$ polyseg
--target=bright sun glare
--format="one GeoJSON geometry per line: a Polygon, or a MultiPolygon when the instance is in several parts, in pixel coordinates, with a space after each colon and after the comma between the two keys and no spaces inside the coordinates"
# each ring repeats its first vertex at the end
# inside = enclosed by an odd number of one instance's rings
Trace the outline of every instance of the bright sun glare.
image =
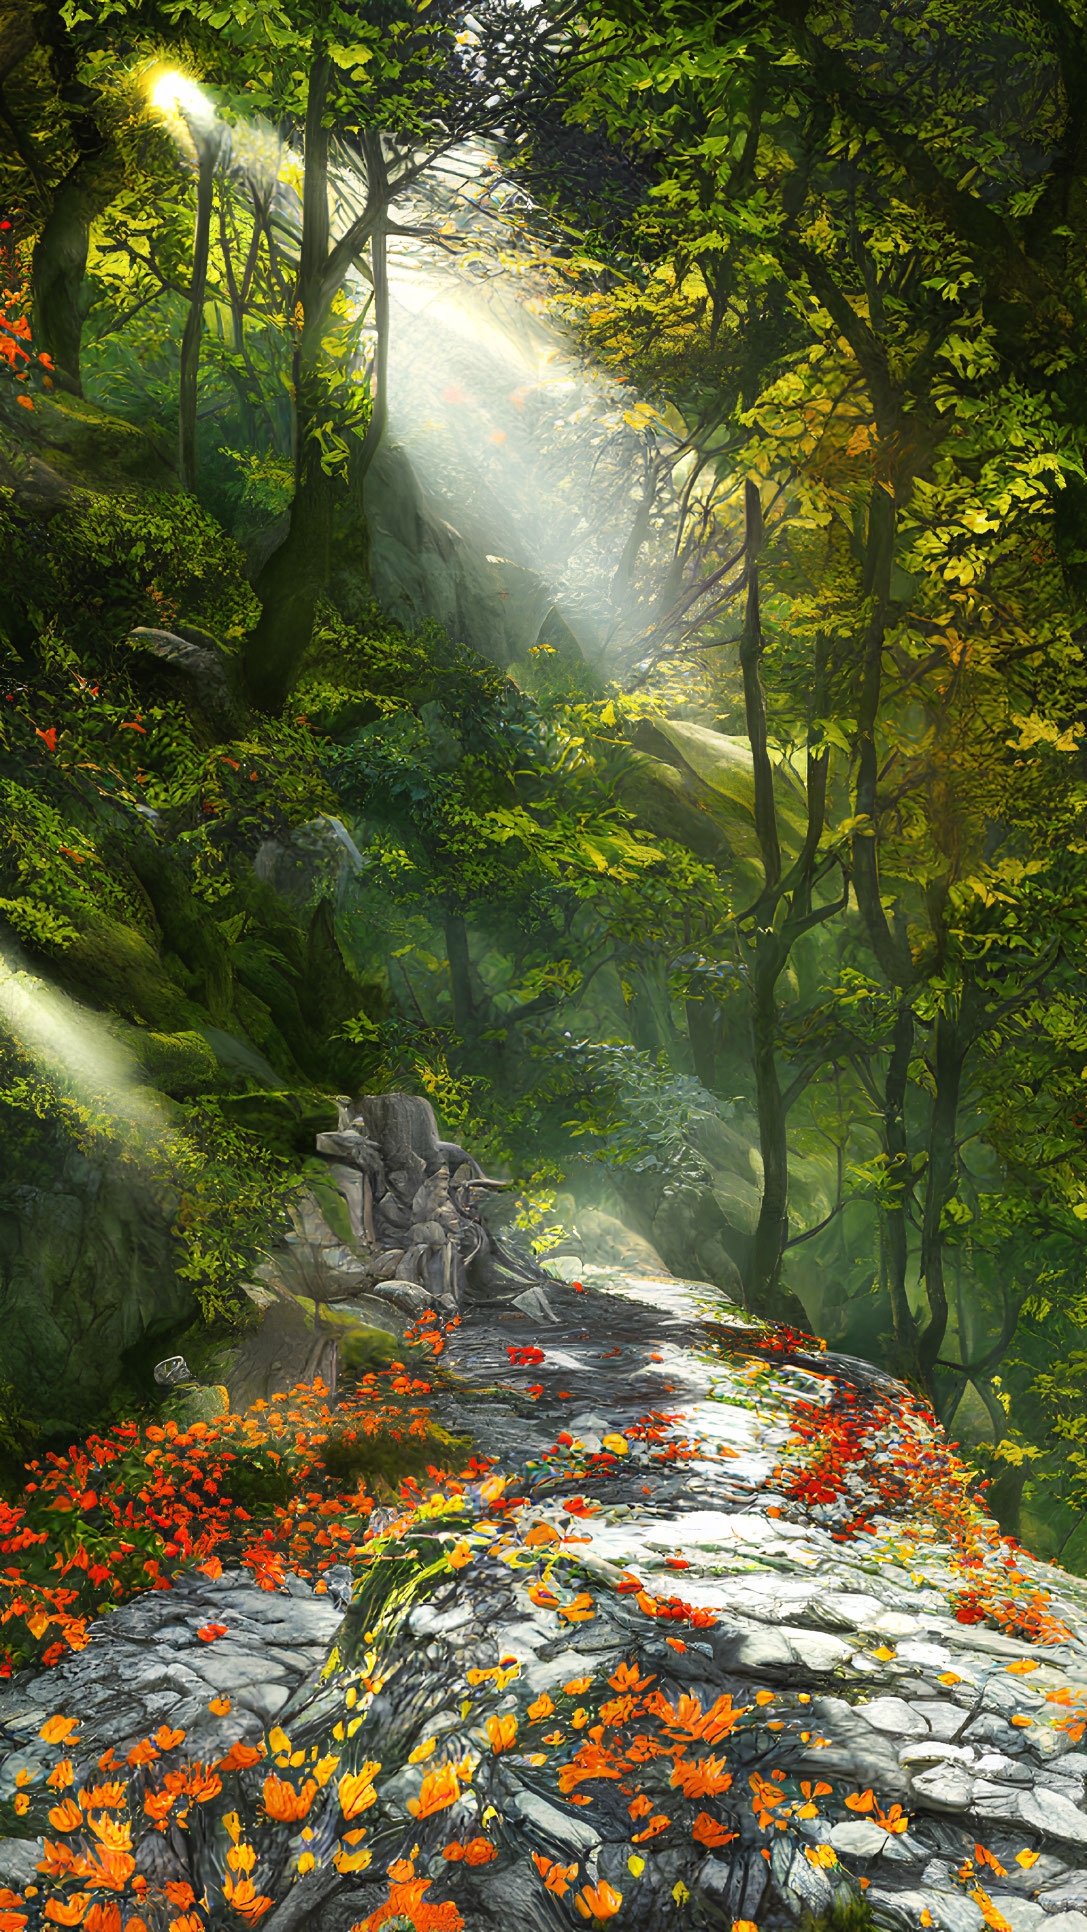
{"type": "Polygon", "coordinates": [[[212,103],[192,79],[172,67],[155,71],[148,77],[150,88],[149,100],[152,106],[167,116],[178,117],[186,113],[203,118],[214,111],[212,103]]]}

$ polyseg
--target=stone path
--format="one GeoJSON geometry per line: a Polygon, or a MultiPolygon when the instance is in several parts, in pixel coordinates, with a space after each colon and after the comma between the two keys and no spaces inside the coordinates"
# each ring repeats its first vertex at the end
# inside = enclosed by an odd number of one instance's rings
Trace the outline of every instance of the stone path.
{"type": "MultiPolygon", "coordinates": [[[[760,1353],[747,1324],[705,1285],[584,1269],[580,1287],[556,1281],[507,1304],[470,1308],[446,1332],[436,1413],[450,1432],[469,1435],[495,1466],[421,1512],[374,1512],[369,1561],[344,1616],[349,1578],[338,1574],[327,1597],[291,1578],[291,1593],[262,1591],[241,1575],[189,1576],[174,1591],[146,1595],[93,1626],[90,1646],[53,1671],[15,1679],[0,1699],[0,1799],[56,1757],[37,1737],[44,1715],[67,1710],[81,1719],[76,1778],[112,1743],[120,1752],[164,1722],[187,1732],[186,1750],[207,1759],[277,1723],[299,1749],[373,1772],[374,1791],[360,1816],[370,1864],[354,1871],[333,1863],[347,1823],[334,1780],[316,1794],[303,1824],[267,1827],[265,1928],[428,1923],[421,1896],[455,1906],[468,1932],[581,1925],[596,1905],[620,1927],[726,1926],[745,1918],[769,1932],[862,1891],[879,1925],[904,1932],[930,1924],[947,1932],[1087,1932],[1087,1754],[1069,1728],[1087,1691],[1087,1585],[1020,1555],[1021,1588],[1044,1592],[1066,1635],[1042,1646],[955,1615],[965,1581],[947,1541],[877,1516],[871,1532],[844,1540],[841,1524],[875,1480],[889,1494],[918,1431],[886,1424],[852,1490],[803,1507],[777,1472],[802,1402],[829,1413],[848,1391],[857,1411],[901,1392],[875,1371],[831,1356],[760,1353]],[[229,1626],[214,1646],[195,1639],[205,1621],[229,1626]],[[207,1703],[226,1691],[233,1710],[216,1718],[207,1703]]],[[[140,1848],[138,1869],[209,1889],[208,1927],[239,1923],[217,1900],[227,1840],[169,1830],[140,1848]]],[[[40,1840],[0,1840],[0,1882],[32,1885],[40,1840]]],[[[239,1774],[240,1804],[257,1805],[268,1765],[239,1774]]]]}

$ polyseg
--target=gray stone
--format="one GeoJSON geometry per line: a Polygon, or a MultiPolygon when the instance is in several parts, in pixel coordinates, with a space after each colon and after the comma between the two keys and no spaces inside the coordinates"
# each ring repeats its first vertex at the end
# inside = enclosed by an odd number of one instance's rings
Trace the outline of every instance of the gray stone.
{"type": "Polygon", "coordinates": [[[738,1918],[752,1919],[759,1910],[767,1887],[770,1872],[757,1850],[730,1860],[708,1858],[698,1870],[697,1879],[698,1888],[718,1905],[724,1925],[738,1918]]]}
{"type": "Polygon", "coordinates": [[[280,1712],[288,1700],[290,1694],[286,1685],[263,1682],[259,1684],[247,1684],[236,1692],[234,1700],[240,1706],[251,1711],[265,1723],[270,1723],[280,1712]]]}
{"type": "Polygon", "coordinates": [[[209,1654],[202,1664],[201,1677],[217,1691],[236,1692],[244,1686],[267,1684],[269,1677],[279,1677],[282,1672],[259,1653],[223,1650],[221,1643],[209,1648],[209,1654]]]}
{"type": "Polygon", "coordinates": [[[573,1819],[565,1809],[560,1809],[538,1793],[523,1788],[513,1792],[507,1802],[510,1810],[542,1833],[545,1841],[568,1847],[581,1858],[598,1848],[601,1842],[600,1832],[585,1813],[573,1819]]]}
{"type": "Polygon", "coordinates": [[[859,1702],[854,1708],[868,1723],[878,1730],[896,1737],[920,1738],[928,1735],[929,1728],[926,1718],[914,1707],[902,1699],[894,1696],[885,1696],[859,1702]]]}
{"type": "Polygon", "coordinates": [[[781,1890],[794,1898],[800,1906],[815,1915],[826,1911],[833,1903],[834,1889],[824,1870],[812,1864],[800,1849],[796,1849],[786,1840],[779,1837],[773,1844],[771,1866],[774,1878],[781,1890]]]}
{"type": "Polygon", "coordinates": [[[0,1881],[15,1888],[37,1881],[37,1864],[42,1855],[41,1842],[37,1839],[0,1838],[0,1881]]]}
{"type": "Polygon", "coordinates": [[[921,1701],[914,1703],[913,1708],[926,1722],[933,1737],[945,1741],[950,1741],[961,1731],[968,1712],[947,1699],[933,1702],[921,1701]]]}
{"type": "Polygon", "coordinates": [[[888,1838],[887,1832],[872,1820],[864,1818],[842,1820],[834,1825],[830,1833],[830,1842],[835,1850],[859,1857],[870,1858],[881,1852],[888,1838]]]}
{"type": "Polygon", "coordinates": [[[874,1885],[864,1894],[866,1902],[877,1917],[877,1923],[887,1922],[898,1932],[915,1932],[920,1925],[922,1912],[927,1911],[937,1932],[984,1932],[985,1923],[980,1907],[964,1894],[932,1891],[907,1891],[893,1892],[874,1885]]]}
{"type": "Polygon", "coordinates": [[[1033,1789],[1018,1793],[1019,1812],[1025,1823],[1048,1836],[1079,1844],[1087,1844],[1087,1815],[1061,1794],[1054,1792],[1036,1793],[1033,1789]]]}
{"type": "Polygon", "coordinates": [[[1037,1896],[1047,1913],[1054,1914],[1059,1911],[1074,1910],[1087,1911],[1087,1872],[1069,1873],[1066,1868],[1060,1868],[1060,1875],[1039,1880],[1038,1873],[1045,1873],[1046,1867],[1051,1861],[1043,1860],[1032,1868],[1037,1896]]]}
{"type": "Polygon", "coordinates": [[[933,1766],[910,1779],[911,1795],[933,1809],[940,1811],[963,1811],[970,1807],[975,1782],[963,1766],[952,1763],[933,1766]]]}
{"type": "Polygon", "coordinates": [[[552,1324],[556,1322],[558,1318],[544,1292],[538,1287],[532,1287],[512,1299],[511,1305],[520,1309],[534,1319],[552,1324]]]}
{"type": "MultiPolygon", "coordinates": [[[[994,1906],[1006,1920],[1013,1932],[1033,1932],[1045,1917],[1044,1908],[1036,1902],[1020,1898],[1013,1893],[990,1891],[990,1897],[994,1906]]],[[[1087,1932],[1087,1925],[1082,1930],[1087,1932]]]]}
{"type": "Polygon", "coordinates": [[[974,1766],[974,1753],[971,1747],[942,1743],[936,1738],[917,1740],[901,1747],[898,1753],[898,1761],[908,1772],[911,1777],[920,1774],[921,1770],[940,1763],[957,1763],[974,1766]]]}
{"type": "Polygon", "coordinates": [[[848,1662],[851,1646],[830,1634],[812,1631],[794,1626],[783,1626],[781,1632],[790,1644],[796,1659],[806,1670],[820,1673],[833,1671],[848,1662]]]}

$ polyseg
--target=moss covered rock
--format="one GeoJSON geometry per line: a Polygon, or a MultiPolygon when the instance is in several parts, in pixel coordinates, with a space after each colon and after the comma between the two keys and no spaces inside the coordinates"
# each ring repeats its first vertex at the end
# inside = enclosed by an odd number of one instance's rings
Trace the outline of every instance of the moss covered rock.
{"type": "Polygon", "coordinates": [[[10,1163],[0,1191],[0,1379],[18,1390],[30,1413],[76,1422],[95,1416],[117,1383],[124,1354],[148,1336],[167,1335],[195,1313],[192,1287],[177,1274],[178,1250],[173,1235],[172,1203],[148,1184],[134,1164],[106,1155],[86,1155],[44,1123],[39,1134],[53,1178],[44,1180],[39,1161],[25,1177],[10,1163]]]}

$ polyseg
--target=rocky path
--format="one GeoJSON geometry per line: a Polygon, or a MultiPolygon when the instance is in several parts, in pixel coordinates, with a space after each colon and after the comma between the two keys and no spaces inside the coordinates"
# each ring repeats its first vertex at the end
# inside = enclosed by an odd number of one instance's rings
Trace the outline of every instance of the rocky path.
{"type": "MultiPolygon", "coordinates": [[[[450,1432],[472,1436],[480,1460],[466,1480],[423,1495],[414,1510],[374,1512],[367,1560],[345,1615],[349,1578],[332,1573],[330,1593],[263,1591],[235,1573],[139,1598],[94,1627],[89,1647],[53,1671],[15,1679],[0,1700],[0,1799],[36,1784],[58,1753],[38,1735],[52,1713],[80,1719],[70,1747],[77,1784],[111,1745],[121,1756],[163,1724],[184,1735],[183,1753],[221,1768],[222,1797],[137,1843],[135,1872],[147,1878],[141,1922],[155,1928],[154,1887],[168,1882],[196,1900],[184,1932],[239,1924],[230,1857],[250,1834],[256,1900],[241,1915],[268,1928],[412,1925],[425,1932],[608,1923],[643,1928],[756,1924],[765,1932],[862,1894],[880,1926],[965,1932],[1087,1932],[1087,1753],[1077,1749],[1087,1702],[1087,1589],[973,1529],[961,1482],[904,1392],[869,1369],[754,1329],[705,1285],[585,1269],[579,1286],[554,1280],[502,1303],[466,1309],[445,1331],[434,1409],[450,1432]],[[250,1746],[251,1765],[223,1757],[238,1738],[250,1746]],[[213,1646],[195,1636],[208,1621],[228,1628],[213,1646]]],[[[0,1873],[31,1928],[48,1922],[46,1900],[71,1896],[75,1878],[34,1876],[49,1831],[0,1843],[0,1873]]]]}

